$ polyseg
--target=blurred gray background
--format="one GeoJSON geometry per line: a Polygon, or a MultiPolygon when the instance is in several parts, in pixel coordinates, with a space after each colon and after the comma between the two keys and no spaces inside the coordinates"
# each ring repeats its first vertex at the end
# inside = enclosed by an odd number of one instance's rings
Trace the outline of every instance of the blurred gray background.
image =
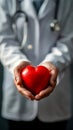
{"type": "Polygon", "coordinates": [[[1,117],[1,109],[2,97],[2,86],[3,74],[3,67],[1,63],[0,64],[0,130],[8,130],[8,126],[6,121],[1,117]]]}

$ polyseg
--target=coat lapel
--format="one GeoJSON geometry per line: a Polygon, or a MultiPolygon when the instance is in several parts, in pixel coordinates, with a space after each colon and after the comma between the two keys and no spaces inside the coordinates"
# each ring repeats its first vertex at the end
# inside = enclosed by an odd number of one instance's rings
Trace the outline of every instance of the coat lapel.
{"type": "Polygon", "coordinates": [[[33,18],[37,17],[36,11],[33,5],[32,0],[23,0],[21,6],[22,6],[22,10],[29,16],[33,18]]]}
{"type": "Polygon", "coordinates": [[[50,13],[53,8],[54,10],[55,4],[55,0],[45,0],[42,5],[39,11],[39,15],[38,13],[39,17],[38,15],[39,19],[40,19],[44,17],[49,13],[50,13]]]}
{"type": "Polygon", "coordinates": [[[52,7],[56,6],[55,5],[55,0],[44,0],[44,1],[39,11],[38,16],[37,15],[36,11],[32,2],[32,0],[24,0],[20,3],[23,3],[21,5],[24,12],[29,16],[33,18],[39,17],[38,18],[40,19],[44,17],[47,13],[51,11],[52,7]]]}

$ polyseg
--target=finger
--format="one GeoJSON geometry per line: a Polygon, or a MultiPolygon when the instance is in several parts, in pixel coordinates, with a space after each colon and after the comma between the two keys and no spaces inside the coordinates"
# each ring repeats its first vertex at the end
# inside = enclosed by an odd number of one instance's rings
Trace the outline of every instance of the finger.
{"type": "Polygon", "coordinates": [[[35,96],[35,100],[39,100],[46,97],[50,95],[54,89],[52,86],[50,86],[44,90],[43,89],[40,93],[35,96]]]}
{"type": "Polygon", "coordinates": [[[22,82],[20,74],[20,69],[15,69],[14,72],[14,79],[17,85],[18,83],[18,85],[21,84],[22,84],[22,82]]]}
{"type": "Polygon", "coordinates": [[[51,71],[51,75],[50,84],[54,85],[52,84],[56,83],[58,74],[58,72],[54,70],[51,71]]]}
{"type": "Polygon", "coordinates": [[[22,86],[18,85],[17,86],[18,92],[28,99],[33,100],[34,100],[34,95],[29,91],[22,86]]]}
{"type": "Polygon", "coordinates": [[[19,93],[26,97],[27,98],[31,100],[34,100],[34,95],[32,95],[32,93],[25,88],[22,83],[18,84],[16,80],[14,80],[14,83],[19,93]]]}

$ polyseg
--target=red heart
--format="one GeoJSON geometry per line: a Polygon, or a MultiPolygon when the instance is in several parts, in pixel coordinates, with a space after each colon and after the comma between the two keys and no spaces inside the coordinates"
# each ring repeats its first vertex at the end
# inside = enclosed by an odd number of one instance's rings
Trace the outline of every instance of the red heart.
{"type": "Polygon", "coordinates": [[[35,67],[30,65],[22,69],[21,74],[21,76],[23,83],[27,89],[31,91],[34,95],[38,94],[41,90],[45,89],[49,84],[50,76],[50,72],[46,67],[42,66],[39,66],[35,67]]]}

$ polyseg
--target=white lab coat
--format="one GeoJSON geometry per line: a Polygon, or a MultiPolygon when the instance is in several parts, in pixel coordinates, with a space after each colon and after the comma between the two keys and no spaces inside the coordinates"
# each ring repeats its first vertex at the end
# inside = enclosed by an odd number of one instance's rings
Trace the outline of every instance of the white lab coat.
{"type": "Polygon", "coordinates": [[[24,13],[19,18],[19,12],[16,16],[15,14],[18,8],[18,1],[14,0],[0,0],[0,57],[1,61],[4,66],[4,70],[3,89],[3,93],[2,112],[2,116],[8,119],[19,120],[32,120],[37,116],[41,121],[48,122],[62,120],[70,118],[71,114],[71,108],[70,110],[71,100],[71,95],[70,91],[71,85],[71,80],[69,68],[70,68],[70,64],[73,59],[73,1],[71,0],[61,0],[60,2],[58,15],[58,19],[61,25],[61,30],[59,31],[51,31],[50,27],[50,23],[53,21],[56,3],[55,0],[45,0],[40,9],[38,14],[37,16],[36,11],[32,3],[32,0],[21,0],[20,3],[21,6],[19,7],[24,13]],[[41,62],[50,61],[56,65],[59,68],[60,72],[59,76],[61,76],[61,80],[58,81],[58,84],[54,91],[51,95],[46,98],[45,98],[38,102],[36,101],[31,101],[23,97],[16,89],[13,82],[13,70],[16,65],[22,61],[30,61],[35,65],[41,64],[39,63],[41,62]]]}

